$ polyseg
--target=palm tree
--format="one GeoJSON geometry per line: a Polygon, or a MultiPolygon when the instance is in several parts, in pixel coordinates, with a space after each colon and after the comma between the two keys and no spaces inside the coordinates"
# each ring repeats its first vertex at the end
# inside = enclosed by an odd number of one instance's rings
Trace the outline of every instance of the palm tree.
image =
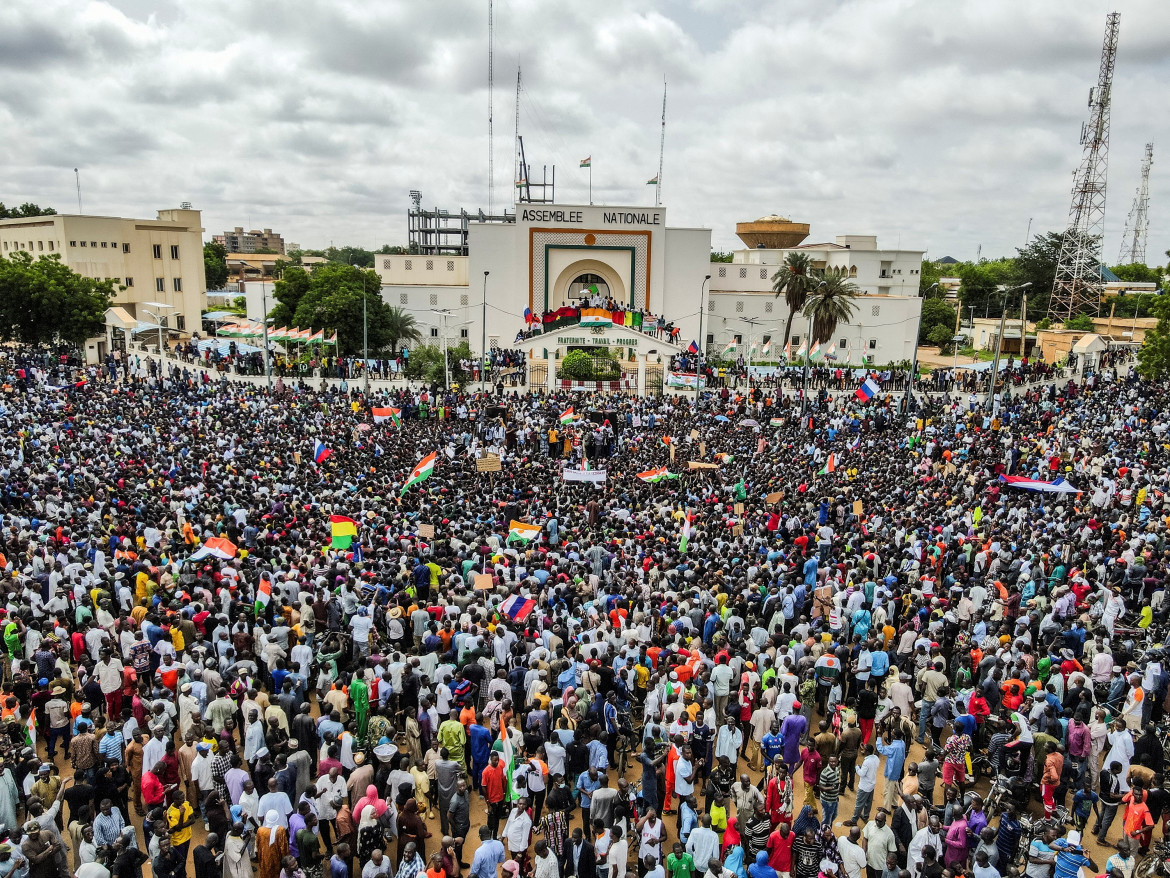
{"type": "Polygon", "coordinates": [[[385,322],[388,347],[395,351],[402,341],[418,342],[422,337],[415,320],[414,316],[399,308],[389,307],[385,322]]]}
{"type": "Polygon", "coordinates": [[[787,347],[793,318],[796,312],[804,307],[809,291],[816,283],[809,254],[805,252],[789,252],[779,270],[772,277],[774,291],[777,298],[783,293],[788,307],[788,313],[784,334],[783,347],[787,347]]]}
{"type": "Polygon", "coordinates": [[[848,322],[852,317],[856,308],[854,300],[860,291],[857,285],[848,280],[848,275],[838,269],[831,269],[823,273],[815,289],[809,294],[803,312],[811,321],[810,346],[815,343],[823,343],[831,339],[839,323],[848,322]]]}

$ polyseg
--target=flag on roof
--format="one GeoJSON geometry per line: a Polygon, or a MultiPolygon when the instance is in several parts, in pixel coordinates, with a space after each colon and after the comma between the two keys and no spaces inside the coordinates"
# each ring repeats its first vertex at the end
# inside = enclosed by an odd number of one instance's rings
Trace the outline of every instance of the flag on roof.
{"type": "Polygon", "coordinates": [[[426,456],[415,466],[406,480],[399,495],[402,496],[412,487],[424,481],[432,475],[437,456],[434,451],[426,456]]]}
{"type": "Polygon", "coordinates": [[[260,580],[257,590],[255,604],[255,615],[259,616],[269,604],[271,597],[272,584],[270,579],[265,576],[260,580]]]}
{"type": "Polygon", "coordinates": [[[530,598],[526,598],[521,595],[512,595],[501,604],[501,612],[506,616],[513,621],[520,622],[524,620],[532,611],[536,605],[536,601],[530,598]]]}
{"type": "Polygon", "coordinates": [[[676,479],[680,477],[676,474],[671,474],[666,467],[658,467],[637,474],[637,478],[645,482],[654,483],[669,479],[676,479]]]}
{"type": "Polygon", "coordinates": [[[392,407],[379,408],[375,407],[370,409],[375,423],[381,423],[390,420],[397,426],[401,427],[401,421],[400,417],[401,413],[400,409],[392,407]]]}
{"type": "Polygon", "coordinates": [[[580,161],[579,167],[586,168],[591,168],[591,156],[588,156],[580,161]]]}
{"type": "Polygon", "coordinates": [[[325,446],[320,440],[316,440],[314,446],[313,456],[315,464],[320,464],[330,456],[333,454],[333,451],[325,446]]]}
{"type": "Polygon", "coordinates": [[[861,385],[855,392],[855,397],[862,401],[868,401],[881,392],[881,388],[871,377],[867,377],[861,385]]]}
{"type": "Polygon", "coordinates": [[[330,515],[331,531],[331,548],[340,549],[346,549],[350,547],[358,532],[357,528],[358,524],[355,520],[339,515],[330,515]]]}
{"type": "Polygon", "coordinates": [[[198,561],[212,556],[221,560],[228,560],[235,557],[237,553],[237,546],[227,539],[222,537],[212,537],[207,539],[201,547],[189,557],[188,561],[198,561]]]}
{"type": "Polygon", "coordinates": [[[509,532],[506,542],[510,543],[514,541],[522,544],[526,544],[538,537],[542,529],[540,525],[525,522],[516,520],[510,520],[509,532]]]}
{"type": "Polygon", "coordinates": [[[573,408],[570,407],[559,415],[559,422],[563,425],[571,424],[575,419],[573,408]]]}
{"type": "Polygon", "coordinates": [[[829,474],[835,472],[836,468],[835,454],[830,453],[823,468],[818,471],[818,475],[829,474]]]}
{"type": "Polygon", "coordinates": [[[647,181],[647,185],[658,185],[659,179],[658,175],[656,175],[647,181]]]}

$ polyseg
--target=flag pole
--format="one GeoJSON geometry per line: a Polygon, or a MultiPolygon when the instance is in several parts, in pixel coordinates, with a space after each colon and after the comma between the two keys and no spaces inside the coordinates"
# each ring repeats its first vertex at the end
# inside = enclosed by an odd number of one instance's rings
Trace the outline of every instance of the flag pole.
{"type": "Polygon", "coordinates": [[[591,205],[593,204],[592,199],[591,188],[592,166],[591,159],[590,157],[588,180],[589,204],[591,205]]]}

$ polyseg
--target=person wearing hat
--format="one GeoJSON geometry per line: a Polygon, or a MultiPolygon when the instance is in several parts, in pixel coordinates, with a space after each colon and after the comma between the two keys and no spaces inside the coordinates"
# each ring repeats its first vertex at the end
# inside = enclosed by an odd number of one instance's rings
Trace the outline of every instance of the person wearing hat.
{"type": "Polygon", "coordinates": [[[55,760],[57,749],[57,743],[63,741],[63,750],[67,753],[70,746],[72,721],[69,702],[65,700],[66,691],[63,686],[55,686],[50,690],[51,698],[45,704],[45,712],[47,717],[49,731],[47,748],[49,760],[55,760]]]}

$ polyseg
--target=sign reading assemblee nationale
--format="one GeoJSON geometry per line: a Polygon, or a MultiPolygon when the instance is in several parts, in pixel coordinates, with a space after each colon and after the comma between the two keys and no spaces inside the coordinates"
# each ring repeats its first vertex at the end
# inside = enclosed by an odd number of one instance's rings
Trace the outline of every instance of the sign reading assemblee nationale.
{"type": "MultiPolygon", "coordinates": [[[[600,211],[602,224],[623,226],[638,225],[657,226],[662,224],[662,213],[657,211],[621,210],[602,210],[600,211]]],[[[579,223],[585,223],[584,210],[546,209],[534,209],[526,208],[521,211],[521,222],[579,223]]],[[[597,222],[592,217],[589,222],[597,222]]]]}

